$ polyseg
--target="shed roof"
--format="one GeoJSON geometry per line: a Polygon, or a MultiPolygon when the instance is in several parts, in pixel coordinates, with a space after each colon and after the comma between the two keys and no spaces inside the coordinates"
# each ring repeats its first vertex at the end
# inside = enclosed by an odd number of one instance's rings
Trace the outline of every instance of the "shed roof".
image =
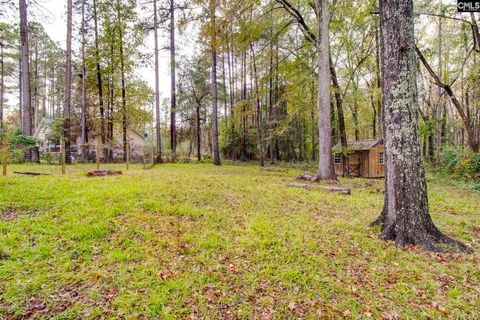
{"type": "MultiPolygon", "coordinates": [[[[376,140],[367,140],[351,141],[347,142],[348,151],[366,151],[370,150],[376,146],[378,144],[383,144],[383,139],[378,139],[376,140]]],[[[341,146],[339,142],[338,144],[333,147],[333,151],[341,151],[341,146]]]]}

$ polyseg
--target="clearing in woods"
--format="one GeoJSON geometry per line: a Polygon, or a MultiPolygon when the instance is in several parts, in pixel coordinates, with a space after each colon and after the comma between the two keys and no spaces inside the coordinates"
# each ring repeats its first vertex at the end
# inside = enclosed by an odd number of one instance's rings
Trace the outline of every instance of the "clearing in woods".
{"type": "Polygon", "coordinates": [[[68,168],[69,175],[59,175],[57,166],[13,165],[11,171],[55,172],[50,176],[28,176],[12,175],[0,179],[0,318],[150,318],[173,319],[184,318],[225,319],[248,318],[266,319],[327,318],[463,318],[473,319],[480,316],[480,211],[480,194],[433,176],[428,177],[432,216],[438,228],[475,248],[474,254],[428,254],[414,248],[399,248],[378,239],[379,230],[367,227],[379,214],[383,201],[383,180],[341,179],[342,185],[352,189],[352,195],[332,194],[320,189],[306,190],[287,187],[301,171],[264,171],[254,166],[226,166],[167,164],[146,171],[133,164],[128,172],[121,166],[104,166],[125,171],[121,176],[87,178],[84,174],[95,166],[77,165],[68,168]]]}

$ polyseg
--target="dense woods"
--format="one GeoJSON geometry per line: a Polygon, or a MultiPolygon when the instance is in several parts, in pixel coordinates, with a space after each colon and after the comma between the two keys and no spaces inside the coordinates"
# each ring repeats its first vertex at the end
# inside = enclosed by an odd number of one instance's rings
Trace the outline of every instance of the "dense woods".
{"type": "MultiPolygon", "coordinates": [[[[161,162],[162,152],[170,160],[191,158],[193,150],[201,150],[198,156],[216,158],[217,141],[214,127],[218,127],[218,153],[223,159],[267,161],[326,161],[330,146],[341,143],[345,154],[348,141],[382,138],[382,125],[379,24],[378,6],[370,1],[319,3],[276,1],[209,2],[182,3],[178,2],[142,4],[132,1],[74,1],[71,9],[73,18],[72,86],[67,86],[69,74],[64,52],[45,32],[37,17],[31,18],[24,1],[5,5],[5,16],[19,16],[18,23],[3,23],[1,27],[2,47],[2,122],[12,128],[20,126],[26,136],[33,135],[42,117],[70,119],[72,138],[79,137],[83,147],[96,140],[103,145],[106,159],[114,159],[108,151],[117,131],[122,134],[122,144],[127,145],[126,130],[131,128],[150,135],[156,148],[157,162],[161,162]],[[157,94],[160,85],[150,88],[136,70],[140,67],[163,68],[151,58],[166,50],[170,53],[170,106],[164,105],[157,94]],[[203,79],[212,88],[198,101],[182,93],[182,88],[191,87],[207,69],[210,75],[203,79]],[[148,35],[155,34],[156,47],[145,51],[148,35]],[[71,111],[66,104],[70,87],[72,91],[71,111]],[[176,47],[191,53],[177,55],[176,47]],[[182,40],[177,44],[175,34],[182,40]]],[[[459,15],[453,5],[436,1],[421,1],[414,8],[419,93],[421,150],[424,157],[433,162],[441,160],[442,150],[450,146],[463,147],[477,153],[480,133],[478,62],[479,46],[478,17],[475,13],[459,15]]],[[[36,2],[28,3],[28,10],[35,10],[36,2]]]]}

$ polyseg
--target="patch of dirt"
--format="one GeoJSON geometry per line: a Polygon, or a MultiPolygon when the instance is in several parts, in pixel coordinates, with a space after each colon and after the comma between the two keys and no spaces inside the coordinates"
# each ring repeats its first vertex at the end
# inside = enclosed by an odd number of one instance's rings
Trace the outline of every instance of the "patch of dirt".
{"type": "MultiPolygon", "coordinates": [[[[24,314],[19,318],[24,319],[29,319],[48,318],[61,313],[68,309],[78,302],[103,309],[103,315],[107,315],[112,312],[111,305],[113,300],[118,294],[118,289],[114,288],[106,288],[102,290],[102,296],[98,299],[93,299],[88,297],[86,292],[88,289],[88,284],[74,284],[60,288],[49,296],[41,297],[31,297],[26,303],[24,309],[24,314]]],[[[88,315],[83,316],[88,317],[88,315]]]]}
{"type": "Polygon", "coordinates": [[[8,209],[2,209],[4,210],[0,210],[0,221],[12,221],[23,215],[34,215],[39,211],[37,210],[26,210],[8,209]]]}

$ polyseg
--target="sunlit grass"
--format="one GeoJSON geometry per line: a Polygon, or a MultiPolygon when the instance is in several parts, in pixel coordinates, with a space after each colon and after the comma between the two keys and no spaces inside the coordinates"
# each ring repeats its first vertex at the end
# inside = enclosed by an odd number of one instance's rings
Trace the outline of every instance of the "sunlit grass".
{"type": "Polygon", "coordinates": [[[0,180],[0,318],[120,318],[130,317],[171,319],[190,318],[218,319],[261,318],[267,319],[337,317],[356,318],[455,318],[474,319],[480,317],[480,287],[479,248],[480,194],[429,175],[430,205],[434,221],[443,231],[476,248],[475,254],[434,255],[415,250],[404,250],[377,239],[378,231],[367,226],[376,218],[383,204],[383,181],[359,179],[341,180],[342,185],[352,188],[352,196],[333,195],[322,190],[303,190],[286,187],[300,171],[292,170],[277,172],[262,171],[256,166],[214,166],[207,164],[168,164],[143,171],[140,165],[131,165],[127,172],[122,165],[109,165],[104,168],[124,169],[124,175],[101,178],[87,178],[84,173],[95,166],[79,165],[68,167],[68,175],[61,176],[59,166],[18,165],[10,167],[10,171],[32,171],[52,173],[48,176],[29,177],[12,174],[0,180]]]}

